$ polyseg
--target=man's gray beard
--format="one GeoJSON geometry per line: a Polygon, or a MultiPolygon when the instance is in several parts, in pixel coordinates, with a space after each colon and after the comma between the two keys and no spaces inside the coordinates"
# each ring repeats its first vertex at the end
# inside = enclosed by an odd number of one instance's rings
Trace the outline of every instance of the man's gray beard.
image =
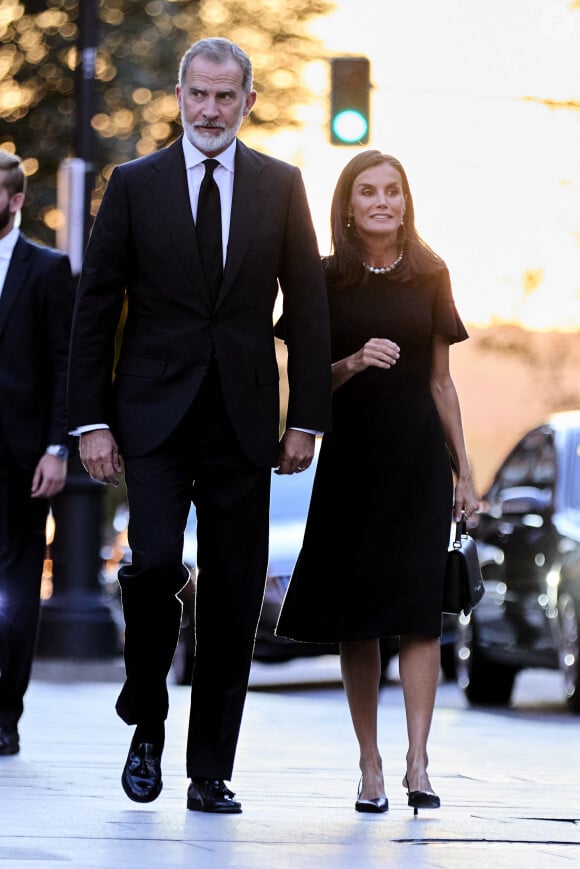
{"type": "Polygon", "coordinates": [[[193,124],[186,123],[182,112],[181,117],[184,132],[191,144],[203,153],[217,153],[225,150],[233,141],[242,123],[244,110],[242,105],[239,117],[235,123],[230,127],[221,128],[219,135],[203,132],[193,124]]]}
{"type": "Polygon", "coordinates": [[[201,131],[193,125],[183,123],[184,131],[188,139],[197,149],[203,153],[209,152],[214,153],[225,150],[234,138],[228,128],[221,130],[219,135],[211,134],[201,131]]]}

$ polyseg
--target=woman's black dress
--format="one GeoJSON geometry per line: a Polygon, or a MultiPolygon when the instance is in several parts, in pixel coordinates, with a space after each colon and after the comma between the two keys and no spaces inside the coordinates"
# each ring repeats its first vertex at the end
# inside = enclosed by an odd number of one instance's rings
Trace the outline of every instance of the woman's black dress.
{"type": "Polygon", "coordinates": [[[441,631],[443,576],[450,531],[453,490],[451,468],[441,424],[430,390],[431,344],[435,332],[449,337],[450,344],[468,337],[454,305],[447,269],[443,266],[430,275],[404,281],[395,273],[370,276],[364,285],[348,288],[328,287],[331,322],[333,362],[355,353],[372,337],[386,337],[400,345],[400,359],[388,370],[370,367],[353,377],[333,393],[333,431],[323,437],[303,544],[279,618],[276,633],[299,640],[321,642],[365,639],[406,634],[439,635],[441,631]]]}

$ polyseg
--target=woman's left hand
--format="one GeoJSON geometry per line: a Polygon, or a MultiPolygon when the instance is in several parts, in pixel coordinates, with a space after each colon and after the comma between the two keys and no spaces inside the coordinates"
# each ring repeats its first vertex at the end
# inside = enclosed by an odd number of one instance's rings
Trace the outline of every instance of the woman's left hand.
{"type": "Polygon", "coordinates": [[[455,488],[455,492],[453,512],[453,516],[455,523],[460,520],[463,512],[467,520],[468,518],[479,509],[480,503],[471,476],[470,475],[458,478],[455,488]]]}

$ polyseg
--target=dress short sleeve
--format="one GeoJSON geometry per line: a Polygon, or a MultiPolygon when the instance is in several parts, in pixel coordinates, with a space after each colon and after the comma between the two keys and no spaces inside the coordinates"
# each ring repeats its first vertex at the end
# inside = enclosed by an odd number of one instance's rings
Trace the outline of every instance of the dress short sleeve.
{"type": "Polygon", "coordinates": [[[469,336],[467,331],[456,309],[453,297],[448,269],[444,266],[435,276],[437,283],[434,301],[433,314],[433,332],[447,336],[451,344],[466,340],[469,336]]]}

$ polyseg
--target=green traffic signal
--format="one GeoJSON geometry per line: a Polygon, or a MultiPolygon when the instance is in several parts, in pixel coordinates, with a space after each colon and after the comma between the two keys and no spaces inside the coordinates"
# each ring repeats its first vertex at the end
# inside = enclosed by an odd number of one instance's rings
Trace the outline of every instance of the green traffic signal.
{"type": "Polygon", "coordinates": [[[331,102],[330,135],[332,144],[351,145],[367,144],[369,138],[370,118],[369,120],[370,64],[367,57],[342,57],[331,59],[331,102]]]}
{"type": "Polygon", "coordinates": [[[332,131],[336,139],[343,143],[350,144],[357,144],[368,140],[368,120],[360,112],[353,110],[346,110],[338,113],[333,119],[332,124],[332,131]]]}

